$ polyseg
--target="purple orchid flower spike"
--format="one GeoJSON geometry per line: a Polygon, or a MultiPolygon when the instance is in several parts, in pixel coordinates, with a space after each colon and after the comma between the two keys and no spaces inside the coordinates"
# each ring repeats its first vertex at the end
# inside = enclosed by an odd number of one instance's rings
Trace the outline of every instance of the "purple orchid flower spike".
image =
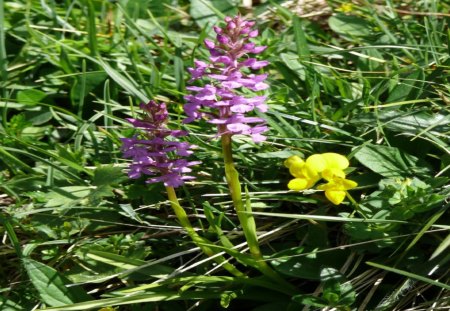
{"type": "Polygon", "coordinates": [[[140,107],[146,114],[142,120],[130,118],[126,120],[131,123],[134,127],[141,130],[140,133],[131,138],[121,138],[123,143],[122,147],[123,157],[132,159],[132,163],[129,167],[128,176],[133,179],[137,179],[143,175],[155,176],[146,180],[147,183],[152,183],[163,182],[166,187],[178,187],[184,184],[185,181],[194,179],[195,178],[184,174],[193,171],[188,167],[201,163],[197,161],[188,161],[180,157],[188,156],[193,153],[192,149],[194,146],[186,142],[179,142],[174,139],[188,134],[186,131],[176,130],[172,130],[167,127],[168,117],[168,113],[165,103],[159,104],[153,100],[146,104],[142,103],[140,107]]]}
{"type": "Polygon", "coordinates": [[[250,135],[255,142],[261,142],[267,138],[262,134],[268,130],[265,120],[258,117],[246,117],[246,114],[256,109],[262,112],[266,112],[268,108],[265,102],[267,96],[249,96],[248,90],[254,92],[267,89],[268,85],[264,82],[268,74],[254,74],[249,71],[257,70],[268,65],[268,61],[259,61],[248,54],[258,54],[265,50],[266,46],[256,46],[250,39],[258,36],[258,31],[251,29],[256,22],[244,20],[240,15],[233,18],[225,17],[226,26],[222,28],[215,26],[213,30],[217,33],[216,42],[208,40],[204,42],[210,53],[210,63],[196,60],[193,68],[188,69],[191,75],[191,82],[206,77],[210,82],[202,87],[194,86],[186,87],[193,94],[185,96],[187,103],[183,106],[187,117],[183,122],[188,123],[203,117],[208,118],[210,123],[218,125],[218,135],[231,134],[229,135],[239,134],[250,135]]]}

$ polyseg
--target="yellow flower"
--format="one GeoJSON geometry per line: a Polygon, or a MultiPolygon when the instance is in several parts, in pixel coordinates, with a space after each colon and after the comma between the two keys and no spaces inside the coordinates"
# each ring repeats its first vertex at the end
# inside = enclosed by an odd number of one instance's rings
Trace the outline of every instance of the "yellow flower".
{"type": "Polygon", "coordinates": [[[336,10],[344,13],[349,13],[353,11],[354,10],[354,6],[353,3],[351,3],[347,2],[349,3],[344,3],[336,10]]]}
{"type": "Polygon", "coordinates": [[[299,191],[310,188],[320,179],[320,174],[315,170],[313,166],[309,165],[298,156],[290,156],[284,163],[285,166],[288,167],[290,172],[292,176],[297,177],[288,183],[288,188],[291,190],[299,191]]]}
{"type": "Polygon", "coordinates": [[[342,170],[346,169],[349,165],[349,161],[345,156],[335,153],[325,153],[321,154],[314,154],[307,158],[306,164],[313,168],[320,173],[327,169],[337,169],[342,170]]]}
{"type": "Polygon", "coordinates": [[[307,189],[313,187],[316,182],[323,178],[329,182],[327,184],[319,185],[317,189],[325,191],[325,195],[333,204],[337,205],[341,203],[345,198],[347,190],[357,187],[357,183],[351,180],[347,180],[344,171],[349,165],[349,161],[345,156],[335,153],[325,153],[321,154],[314,154],[307,158],[306,161],[297,156],[292,156],[287,159],[284,164],[295,178],[288,183],[288,189],[298,191],[307,189]]]}
{"type": "Polygon", "coordinates": [[[345,199],[346,194],[347,190],[349,190],[357,187],[357,183],[351,180],[345,179],[345,173],[342,178],[343,171],[342,174],[336,175],[331,179],[328,179],[328,182],[329,183],[317,186],[317,190],[325,190],[325,195],[333,204],[338,205],[345,199]]]}

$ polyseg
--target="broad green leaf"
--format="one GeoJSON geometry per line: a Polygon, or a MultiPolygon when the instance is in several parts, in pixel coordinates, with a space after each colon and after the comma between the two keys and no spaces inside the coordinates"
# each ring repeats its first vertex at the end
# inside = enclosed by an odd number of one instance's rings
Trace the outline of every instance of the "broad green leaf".
{"type": "Polygon", "coordinates": [[[235,6],[228,0],[192,0],[190,6],[190,14],[199,26],[199,27],[204,28],[208,23],[210,26],[217,24],[219,20],[225,15],[234,16],[237,11],[235,6]]]}
{"type": "Polygon", "coordinates": [[[26,120],[34,125],[40,125],[46,123],[51,120],[53,116],[49,108],[48,107],[40,106],[38,110],[28,111],[25,112],[26,120]]]}
{"type": "Polygon", "coordinates": [[[28,90],[23,90],[18,92],[17,95],[17,101],[22,104],[31,105],[36,105],[42,101],[47,95],[46,93],[40,90],[36,89],[26,89],[28,90]]]}
{"type": "Polygon", "coordinates": [[[281,59],[288,68],[292,70],[292,72],[296,73],[297,77],[301,80],[304,81],[306,76],[305,75],[305,66],[299,62],[298,57],[299,59],[299,56],[294,54],[282,53],[281,52],[280,57],[281,59]]]}
{"type": "Polygon", "coordinates": [[[350,121],[354,124],[372,124],[378,120],[380,121],[383,127],[398,132],[403,132],[416,134],[426,130],[434,134],[444,133],[450,130],[450,116],[439,113],[431,113],[423,111],[410,111],[406,113],[402,113],[398,111],[386,110],[382,110],[376,115],[371,113],[360,117],[356,117],[350,121]]]}
{"type": "Polygon", "coordinates": [[[53,188],[46,196],[47,202],[44,207],[55,207],[66,206],[78,203],[82,199],[86,197],[91,193],[92,187],[82,186],[70,186],[66,187],[53,188]]]}
{"type": "Polygon", "coordinates": [[[92,184],[96,186],[107,185],[112,185],[117,184],[125,180],[126,176],[123,172],[122,168],[109,165],[104,165],[106,166],[97,167],[94,173],[92,184]]]}
{"type": "Polygon", "coordinates": [[[369,144],[364,146],[355,153],[355,158],[362,164],[373,171],[385,177],[404,177],[413,176],[418,172],[415,169],[415,165],[418,160],[417,158],[399,150],[398,148],[380,145],[369,144]]]}
{"type": "Polygon", "coordinates": [[[86,301],[92,299],[80,286],[68,286],[71,285],[69,280],[54,269],[44,264],[28,258],[26,258],[22,261],[33,285],[39,293],[44,303],[50,306],[55,307],[63,306],[69,304],[86,301]]]}
{"type": "Polygon", "coordinates": [[[321,280],[321,272],[324,267],[339,269],[344,263],[349,252],[345,250],[334,250],[326,252],[321,252],[319,253],[314,251],[302,254],[294,250],[290,255],[289,252],[281,252],[275,255],[275,259],[271,261],[276,271],[285,275],[298,278],[313,280],[321,280]]]}
{"type": "Polygon", "coordinates": [[[325,307],[329,306],[327,301],[321,298],[310,295],[304,294],[300,295],[297,295],[291,298],[294,300],[294,301],[302,305],[317,307],[322,308],[320,307],[325,307]]]}
{"type": "Polygon", "coordinates": [[[398,83],[390,92],[389,96],[385,102],[387,103],[391,103],[400,101],[416,99],[420,95],[421,91],[421,86],[423,85],[423,81],[420,80],[423,79],[423,75],[422,71],[417,69],[412,73],[407,76],[398,83]]]}
{"type": "Polygon", "coordinates": [[[365,19],[351,15],[337,14],[329,18],[328,23],[331,29],[337,33],[351,37],[364,37],[370,35],[370,29],[372,28],[365,19]]]}
{"type": "Polygon", "coordinates": [[[320,276],[323,283],[323,298],[328,301],[330,305],[350,305],[355,301],[356,294],[350,282],[346,282],[346,281],[343,275],[341,275],[339,271],[333,268],[324,268],[321,272],[320,276]]]}

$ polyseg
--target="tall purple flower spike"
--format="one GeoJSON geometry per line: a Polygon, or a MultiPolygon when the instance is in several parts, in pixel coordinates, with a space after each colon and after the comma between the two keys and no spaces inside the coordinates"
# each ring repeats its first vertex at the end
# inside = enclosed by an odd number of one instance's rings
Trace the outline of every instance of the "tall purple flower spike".
{"type": "Polygon", "coordinates": [[[128,176],[133,179],[137,179],[143,175],[156,176],[151,178],[147,179],[146,183],[151,183],[164,182],[164,186],[177,187],[185,183],[183,181],[195,179],[192,177],[183,174],[193,171],[188,167],[201,162],[195,161],[189,162],[181,157],[188,156],[193,153],[192,148],[193,146],[186,142],[179,142],[173,139],[178,137],[187,135],[187,131],[176,130],[172,130],[167,127],[168,117],[167,109],[165,103],[159,104],[151,100],[148,104],[141,103],[140,108],[146,113],[145,117],[141,120],[131,118],[127,119],[134,127],[140,129],[141,133],[136,135],[132,138],[121,138],[123,143],[122,147],[123,157],[133,159],[132,163],[129,167],[128,176]]]}
{"type": "Polygon", "coordinates": [[[268,130],[264,119],[257,117],[246,117],[247,113],[257,109],[262,112],[266,112],[268,108],[265,102],[267,96],[252,96],[248,90],[255,92],[267,89],[268,85],[264,82],[268,74],[252,74],[250,70],[257,70],[269,64],[268,61],[259,61],[255,58],[249,57],[249,54],[258,54],[265,50],[266,46],[257,46],[249,40],[258,35],[258,30],[251,30],[256,22],[250,21],[245,21],[240,15],[233,18],[227,16],[224,21],[228,24],[223,28],[215,26],[216,42],[205,40],[204,42],[210,53],[210,63],[196,60],[193,68],[187,68],[191,75],[190,82],[206,77],[210,82],[202,87],[194,86],[186,87],[193,94],[185,96],[187,103],[183,106],[187,117],[183,122],[188,123],[205,116],[210,123],[218,125],[219,130],[218,135],[231,134],[239,134],[250,135],[256,143],[267,139],[262,134],[268,130]]]}

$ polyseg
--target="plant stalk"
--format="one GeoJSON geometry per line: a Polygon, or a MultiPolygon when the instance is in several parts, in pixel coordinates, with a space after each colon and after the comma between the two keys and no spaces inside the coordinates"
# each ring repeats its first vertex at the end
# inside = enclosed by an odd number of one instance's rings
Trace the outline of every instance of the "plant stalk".
{"type": "MultiPolygon", "coordinates": [[[[212,242],[200,236],[194,229],[184,209],[180,205],[175,191],[173,187],[168,186],[166,189],[171,206],[177,218],[181,225],[186,231],[192,240],[207,256],[212,257],[218,253],[206,245],[211,244],[212,242]]],[[[237,277],[245,277],[245,274],[240,271],[232,264],[226,261],[226,259],[222,256],[217,256],[213,258],[217,263],[222,265],[225,270],[229,271],[233,275],[237,277]]]]}
{"type": "Polygon", "coordinates": [[[226,180],[228,184],[234,207],[243,231],[251,254],[255,262],[254,267],[266,276],[275,281],[283,285],[293,293],[297,290],[269,266],[264,260],[259,247],[259,244],[256,232],[256,224],[253,216],[251,212],[251,208],[250,204],[244,205],[242,198],[242,193],[239,179],[239,175],[235,167],[232,154],[232,143],[231,134],[223,134],[221,137],[222,147],[224,159],[226,180]]]}

